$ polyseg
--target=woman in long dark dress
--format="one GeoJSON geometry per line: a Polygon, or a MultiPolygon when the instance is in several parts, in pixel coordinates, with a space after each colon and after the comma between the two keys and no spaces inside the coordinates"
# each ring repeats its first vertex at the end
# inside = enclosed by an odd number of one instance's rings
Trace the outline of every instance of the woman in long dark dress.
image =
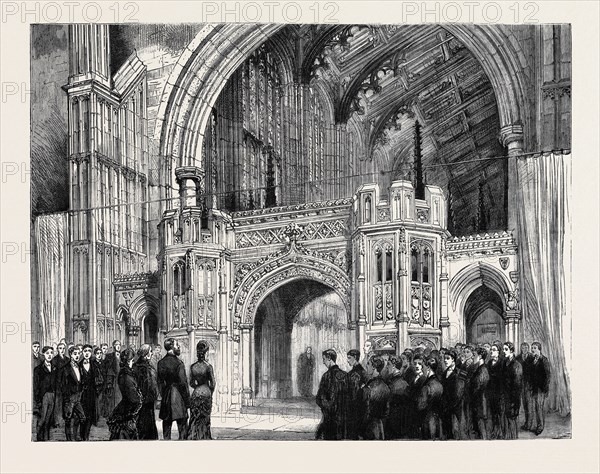
{"type": "Polygon", "coordinates": [[[142,406],[138,414],[137,424],[138,438],[143,440],[154,439],[158,439],[158,433],[156,425],[154,406],[158,396],[157,376],[156,371],[150,362],[152,355],[151,346],[147,344],[143,344],[138,351],[138,358],[133,367],[133,371],[140,391],[142,395],[142,406]]]}
{"type": "Polygon", "coordinates": [[[190,373],[190,385],[194,390],[191,396],[190,405],[190,420],[188,434],[188,439],[198,440],[199,439],[212,439],[210,427],[210,419],[212,407],[212,397],[215,387],[214,375],[212,366],[206,360],[206,355],[209,349],[208,343],[202,340],[197,343],[197,353],[198,361],[191,366],[190,373]]]}
{"type": "Polygon", "coordinates": [[[107,421],[110,433],[110,440],[125,439],[138,439],[137,424],[137,417],[142,405],[142,396],[138,388],[137,383],[132,368],[135,353],[133,349],[127,348],[120,352],[121,368],[117,380],[120,391],[122,395],[122,399],[113,411],[107,421]]]}

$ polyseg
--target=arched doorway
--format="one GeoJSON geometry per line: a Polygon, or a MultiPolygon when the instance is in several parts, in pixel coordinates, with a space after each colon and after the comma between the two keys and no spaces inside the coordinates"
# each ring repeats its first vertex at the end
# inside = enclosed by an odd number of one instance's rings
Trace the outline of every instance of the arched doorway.
{"type": "Polygon", "coordinates": [[[143,324],[143,343],[147,344],[156,345],[158,344],[158,319],[154,311],[150,311],[144,319],[143,324]]]}
{"type": "Polygon", "coordinates": [[[503,340],[504,336],[504,321],[502,317],[503,309],[502,299],[495,291],[484,285],[482,285],[473,291],[466,300],[464,309],[465,327],[465,338],[467,343],[476,344],[490,343],[496,340],[503,340]]]}
{"type": "Polygon", "coordinates": [[[257,309],[254,328],[254,395],[260,405],[260,399],[273,399],[286,400],[303,398],[311,400],[316,393],[320,377],[326,369],[322,364],[320,355],[323,350],[333,348],[338,352],[338,365],[344,366],[346,352],[353,347],[353,337],[348,329],[346,309],[340,297],[333,289],[322,283],[307,279],[298,279],[290,282],[276,289],[266,296],[257,309]],[[312,348],[311,363],[306,364],[306,359],[302,356],[308,347],[312,348]],[[312,374],[308,377],[301,377],[302,372],[312,374]]]}

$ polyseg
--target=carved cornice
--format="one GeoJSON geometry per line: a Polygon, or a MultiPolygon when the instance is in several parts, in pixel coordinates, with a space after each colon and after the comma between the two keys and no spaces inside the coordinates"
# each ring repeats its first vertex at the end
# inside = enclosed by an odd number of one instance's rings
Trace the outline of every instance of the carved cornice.
{"type": "Polygon", "coordinates": [[[542,98],[545,99],[557,100],[564,96],[571,97],[571,80],[561,80],[559,81],[551,81],[547,82],[542,85],[542,98]]]}
{"type": "Polygon", "coordinates": [[[116,291],[119,291],[135,289],[156,288],[158,287],[158,271],[153,272],[138,273],[124,274],[119,274],[115,275],[113,281],[116,291]]]}
{"type": "Polygon", "coordinates": [[[281,206],[255,210],[234,212],[231,215],[235,223],[240,220],[247,218],[270,216],[274,214],[294,214],[296,217],[303,212],[315,212],[313,211],[341,208],[349,208],[353,202],[352,198],[345,198],[336,200],[316,202],[287,206],[281,206]]]}
{"type": "Polygon", "coordinates": [[[501,233],[486,234],[480,235],[480,234],[468,236],[456,237],[447,240],[447,251],[448,259],[453,260],[465,257],[471,257],[485,255],[515,254],[517,250],[517,246],[511,233],[504,231],[501,233]]]}

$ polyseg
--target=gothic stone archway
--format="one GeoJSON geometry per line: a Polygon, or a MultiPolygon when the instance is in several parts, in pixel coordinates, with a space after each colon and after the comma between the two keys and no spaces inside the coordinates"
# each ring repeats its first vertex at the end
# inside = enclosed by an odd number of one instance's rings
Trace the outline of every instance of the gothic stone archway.
{"type": "Polygon", "coordinates": [[[241,371],[242,389],[242,404],[247,405],[252,404],[253,392],[252,358],[254,353],[254,324],[258,307],[263,300],[276,289],[298,280],[313,280],[330,288],[342,299],[350,324],[350,281],[344,270],[334,262],[329,254],[310,250],[292,240],[285,250],[265,257],[253,263],[241,265],[236,273],[236,283],[238,287],[234,297],[233,308],[233,333],[241,333],[239,339],[241,344],[240,361],[238,365],[241,371]]]}

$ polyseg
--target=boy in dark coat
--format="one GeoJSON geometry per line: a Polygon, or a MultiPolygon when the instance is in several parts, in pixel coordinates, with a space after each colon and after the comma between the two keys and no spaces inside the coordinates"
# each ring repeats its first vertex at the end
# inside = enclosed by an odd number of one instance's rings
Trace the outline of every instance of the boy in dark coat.
{"type": "Polygon", "coordinates": [[[421,387],[416,400],[417,415],[422,439],[429,440],[440,439],[441,435],[440,416],[440,405],[443,393],[443,388],[436,375],[437,369],[437,362],[434,358],[430,358],[428,364],[424,369],[425,376],[425,380],[421,387]]]}
{"type": "Polygon", "coordinates": [[[460,374],[455,364],[457,359],[457,355],[454,351],[450,350],[445,354],[445,361],[446,369],[442,381],[443,391],[441,419],[442,417],[442,427],[445,438],[450,439],[464,439],[464,404],[465,380],[460,374]]]}
{"type": "Polygon", "coordinates": [[[322,419],[317,429],[315,436],[316,439],[334,440],[344,439],[346,436],[346,412],[347,406],[346,395],[348,392],[348,387],[347,374],[336,365],[337,354],[332,348],[322,352],[323,363],[328,369],[322,376],[316,398],[317,405],[321,408],[322,414],[322,419]]]}
{"type": "Polygon", "coordinates": [[[81,402],[86,418],[85,422],[81,425],[80,434],[83,441],[89,440],[92,425],[97,426],[100,415],[99,396],[103,386],[103,378],[100,367],[96,362],[93,356],[93,349],[91,345],[87,344],[83,346],[83,359],[80,363],[80,369],[82,385],[82,389],[81,402]]]}
{"type": "Polygon", "coordinates": [[[376,439],[381,440],[385,439],[384,426],[383,422],[389,416],[389,409],[390,389],[380,375],[385,365],[384,360],[378,355],[372,357],[371,361],[374,371],[374,377],[369,380],[363,389],[364,411],[364,425],[365,427],[364,438],[373,440],[376,439]]]}
{"type": "Polygon", "coordinates": [[[530,362],[532,358],[530,351],[530,347],[528,343],[525,342],[521,344],[521,352],[516,358],[521,365],[523,370],[523,381],[522,406],[525,420],[522,429],[531,430],[533,425],[532,401],[532,397],[530,379],[530,362]]]}
{"type": "Polygon", "coordinates": [[[545,425],[545,401],[548,394],[551,375],[550,372],[550,364],[548,358],[542,354],[542,347],[540,342],[534,342],[532,345],[532,356],[529,369],[531,396],[533,401],[532,406],[533,410],[530,414],[533,427],[532,430],[538,435],[543,432],[545,425]]]}
{"type": "Polygon", "coordinates": [[[363,435],[363,428],[362,424],[363,414],[363,410],[362,389],[367,381],[367,375],[365,370],[359,362],[360,358],[360,352],[354,349],[347,352],[347,361],[351,368],[348,374],[348,388],[347,401],[348,405],[347,410],[348,415],[347,420],[347,438],[356,440],[363,435]]]}
{"type": "Polygon", "coordinates": [[[65,433],[67,441],[73,441],[71,440],[81,441],[80,432],[80,426],[84,424],[86,420],[85,414],[81,403],[82,389],[82,380],[81,371],[79,365],[81,354],[79,348],[75,346],[70,346],[69,351],[70,362],[62,371],[61,383],[63,391],[63,417],[65,421],[65,433]]]}
{"type": "Polygon", "coordinates": [[[55,393],[57,385],[57,370],[52,367],[53,348],[49,346],[43,346],[41,353],[44,358],[43,362],[34,368],[33,377],[33,384],[35,411],[39,414],[37,425],[37,441],[44,441],[49,440],[55,406],[55,393]]]}
{"type": "Polygon", "coordinates": [[[409,387],[408,383],[404,380],[402,372],[397,367],[398,363],[393,355],[387,363],[384,379],[390,390],[390,413],[384,425],[386,439],[400,439],[408,436],[408,426],[410,398],[409,387]]]}
{"type": "Polygon", "coordinates": [[[504,386],[504,404],[505,426],[505,439],[518,439],[518,417],[520,409],[523,386],[523,373],[521,364],[516,359],[514,352],[514,344],[510,342],[507,342],[503,345],[504,359],[503,382],[504,386]]]}
{"type": "Polygon", "coordinates": [[[489,381],[489,373],[485,361],[487,357],[487,351],[482,348],[476,348],[473,357],[473,365],[475,368],[471,377],[468,383],[468,391],[470,404],[472,428],[477,439],[489,439],[487,426],[488,420],[488,402],[486,394],[489,381]]]}

